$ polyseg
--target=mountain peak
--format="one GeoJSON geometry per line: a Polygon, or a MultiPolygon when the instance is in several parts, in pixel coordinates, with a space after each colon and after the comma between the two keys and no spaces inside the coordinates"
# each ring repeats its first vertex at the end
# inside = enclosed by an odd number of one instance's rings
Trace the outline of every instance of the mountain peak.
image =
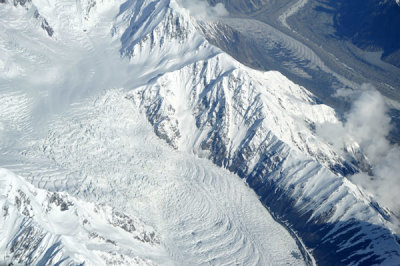
{"type": "Polygon", "coordinates": [[[322,123],[341,124],[334,110],[320,102],[313,94],[276,71],[258,71],[243,65],[211,43],[210,39],[224,37],[225,32],[216,35],[218,19],[206,20],[204,16],[224,16],[220,5],[215,8],[197,1],[205,11],[196,16],[191,1],[80,1],[64,0],[23,2],[0,7],[0,18],[11,23],[0,23],[0,30],[7,33],[0,41],[0,97],[3,101],[0,107],[0,163],[9,170],[0,170],[0,203],[3,211],[0,250],[6,252],[6,262],[93,264],[268,264],[285,263],[297,265],[316,263],[335,264],[381,263],[394,264],[400,256],[400,247],[392,230],[395,218],[344,176],[360,171],[357,158],[362,157],[358,144],[350,139],[345,152],[326,142],[315,130],[322,123]],[[34,7],[51,26],[55,33],[49,38],[29,14],[34,7]]]}

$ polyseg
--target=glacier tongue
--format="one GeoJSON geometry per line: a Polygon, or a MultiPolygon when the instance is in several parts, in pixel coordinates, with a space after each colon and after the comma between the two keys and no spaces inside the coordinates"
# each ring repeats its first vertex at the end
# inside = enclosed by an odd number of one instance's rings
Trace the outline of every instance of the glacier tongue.
{"type": "MultiPolygon", "coordinates": [[[[354,155],[337,152],[314,133],[316,123],[339,123],[333,110],[319,103],[312,95],[277,72],[262,73],[245,67],[208,43],[198,30],[198,24],[176,1],[158,0],[120,1],[51,1],[33,0],[32,4],[54,30],[52,37],[45,33],[25,8],[0,4],[0,92],[0,163],[41,189],[35,188],[9,172],[2,170],[2,182],[14,187],[11,193],[2,190],[1,204],[12,208],[16,220],[0,219],[11,228],[2,232],[1,252],[6,251],[8,261],[44,259],[48,264],[65,259],[64,264],[85,262],[94,265],[107,263],[136,264],[146,263],[167,264],[311,264],[314,256],[318,263],[385,263],[389,265],[398,262],[400,255],[400,247],[391,231],[391,218],[343,176],[358,169],[346,161],[354,155]],[[29,246],[29,251],[11,251],[10,246],[18,241],[18,234],[12,234],[20,227],[38,241],[44,235],[48,241],[29,246]],[[74,211],[66,221],[78,226],[63,226],[64,207],[52,208],[54,217],[43,206],[51,205],[52,196],[73,203],[66,212],[74,211]],[[33,212],[24,212],[14,200],[20,189],[29,197],[33,212]],[[89,230],[82,217],[96,222],[97,227],[89,230]],[[132,220],[137,231],[126,234],[132,220]],[[246,180],[257,196],[237,176],[246,180]],[[267,209],[287,230],[273,220],[267,209]],[[46,248],[53,255],[43,258],[46,248]],[[109,221],[130,221],[124,224],[109,221]],[[100,207],[100,212],[90,211],[100,207]]],[[[355,151],[358,144],[349,143],[355,151]]]]}

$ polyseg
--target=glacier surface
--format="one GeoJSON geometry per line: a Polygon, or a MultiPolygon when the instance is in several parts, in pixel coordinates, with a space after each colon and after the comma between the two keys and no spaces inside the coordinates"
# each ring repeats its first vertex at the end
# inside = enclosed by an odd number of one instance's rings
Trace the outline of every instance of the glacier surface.
{"type": "Polygon", "coordinates": [[[245,67],[207,41],[201,33],[215,26],[214,22],[198,21],[179,2],[163,0],[117,1],[51,1],[34,0],[0,4],[0,164],[5,170],[0,170],[2,217],[0,261],[17,263],[112,264],[205,264],[294,265],[341,262],[346,264],[377,263],[392,265],[400,260],[400,249],[397,236],[393,232],[395,219],[366,193],[346,179],[345,174],[357,172],[358,144],[349,141],[347,153],[338,152],[315,133],[315,126],[324,123],[339,123],[334,110],[320,103],[312,94],[277,72],[261,72],[245,67]]]}

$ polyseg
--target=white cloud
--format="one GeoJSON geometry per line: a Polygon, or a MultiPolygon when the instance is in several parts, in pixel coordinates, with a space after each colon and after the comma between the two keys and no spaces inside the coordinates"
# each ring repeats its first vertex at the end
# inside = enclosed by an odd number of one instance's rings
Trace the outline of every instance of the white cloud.
{"type": "Polygon", "coordinates": [[[388,110],[383,97],[372,85],[362,85],[360,90],[355,91],[342,89],[337,92],[337,96],[351,99],[353,102],[351,109],[345,116],[345,121],[341,124],[325,124],[317,126],[317,133],[338,149],[343,149],[350,141],[356,141],[359,145],[361,150],[367,158],[372,167],[370,174],[362,173],[349,177],[352,181],[374,194],[378,202],[389,208],[397,213],[400,213],[400,206],[398,199],[398,193],[400,193],[400,149],[398,145],[393,145],[387,140],[391,127],[391,117],[387,114],[388,110]]]}
{"type": "Polygon", "coordinates": [[[180,0],[181,4],[184,8],[188,10],[191,15],[191,16],[210,19],[218,17],[226,16],[229,14],[228,12],[222,3],[219,3],[214,6],[209,5],[207,1],[205,0],[180,0]]]}
{"type": "Polygon", "coordinates": [[[390,143],[386,139],[390,131],[391,127],[390,123],[391,119],[387,114],[388,109],[381,94],[375,90],[369,89],[362,92],[360,96],[355,101],[350,111],[346,116],[346,121],[344,125],[346,131],[357,141],[372,163],[378,163],[380,159],[390,147],[390,143]]]}

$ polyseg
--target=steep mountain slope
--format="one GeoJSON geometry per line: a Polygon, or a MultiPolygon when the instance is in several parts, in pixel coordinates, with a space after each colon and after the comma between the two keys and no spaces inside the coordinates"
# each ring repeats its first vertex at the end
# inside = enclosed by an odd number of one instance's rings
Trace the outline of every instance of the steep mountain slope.
{"type": "MultiPolygon", "coordinates": [[[[129,91],[144,84],[164,71],[181,68],[185,61],[176,60],[173,65],[160,55],[152,61],[145,57],[136,64],[119,57],[125,46],[139,48],[143,36],[125,33],[126,44],[121,46],[119,26],[125,22],[123,15],[134,25],[153,14],[152,20],[163,19],[168,10],[168,2],[154,2],[157,12],[146,6],[147,2],[132,1],[124,3],[95,2],[56,1],[49,6],[48,2],[32,1],[34,5],[52,26],[54,34],[50,37],[24,7],[9,5],[1,6],[1,41],[0,57],[4,62],[0,85],[2,103],[0,111],[1,131],[0,159],[1,165],[23,176],[36,186],[53,192],[42,191],[37,194],[55,193],[88,210],[77,212],[94,218],[101,228],[93,230],[84,225],[65,231],[57,231],[63,224],[58,223],[56,228],[50,228],[41,224],[53,222],[53,217],[42,208],[36,207],[32,222],[39,231],[56,239],[73,239],[66,244],[60,243],[55,257],[48,256],[42,261],[51,264],[55,262],[78,264],[84,261],[88,265],[153,263],[166,265],[199,264],[304,264],[304,247],[298,245],[288,232],[272,218],[253,192],[236,176],[190,154],[176,152],[155,136],[147,121],[127,97],[129,91]],[[137,217],[154,230],[157,241],[153,246],[134,240],[135,234],[123,233],[117,226],[109,225],[115,211],[130,217],[137,217]],[[81,256],[69,248],[79,242],[88,251],[81,256]],[[92,206],[105,206],[106,214],[91,213],[92,206]],[[122,16],[113,21],[119,11],[122,16]],[[44,217],[36,223],[35,217],[44,217]]],[[[20,212],[13,228],[2,231],[5,241],[1,251],[1,262],[35,261],[45,255],[44,250],[51,250],[52,241],[35,246],[25,242],[27,255],[21,256],[10,249],[19,235],[12,234],[27,218],[20,212]]],[[[192,63],[198,57],[207,57],[220,51],[208,45],[201,53],[192,50],[189,44],[186,51],[194,57],[186,59],[192,63]]],[[[7,194],[6,205],[15,205],[13,198],[18,195],[17,188],[7,194]]],[[[33,195],[30,201],[47,206],[47,199],[36,199],[33,195]]],[[[69,221],[80,225],[85,221],[72,215],[69,221]]],[[[176,49],[174,58],[182,58],[180,50],[176,49]]],[[[152,28],[143,27],[143,35],[151,32],[152,28]]],[[[193,35],[203,44],[202,35],[193,35]]],[[[134,222],[139,235],[140,223],[134,222]]],[[[164,47],[164,51],[173,52],[172,48],[164,47]]],[[[56,215],[69,214],[60,210],[56,215]]],[[[8,174],[12,180],[18,177],[8,174]]],[[[145,234],[151,238],[151,231],[145,234]]],[[[34,235],[39,240],[41,235],[34,235]]]]}
{"type": "Polygon", "coordinates": [[[277,70],[293,81],[305,87],[325,103],[333,107],[340,113],[346,112],[352,103],[352,99],[337,97],[337,90],[347,87],[357,91],[362,83],[373,84],[386,98],[386,102],[392,109],[390,113],[394,127],[389,137],[392,142],[400,143],[400,122],[399,118],[400,100],[400,68],[396,66],[397,62],[400,31],[398,24],[400,9],[393,0],[381,1],[359,1],[301,0],[295,1],[283,0],[279,1],[207,0],[212,3],[224,3],[231,15],[220,19],[220,23],[215,27],[214,34],[206,38],[241,62],[254,68],[265,70],[277,70]]]}
{"type": "MultiPolygon", "coordinates": [[[[215,26],[192,18],[178,2],[164,0],[122,1],[92,1],[32,1],[54,31],[50,37],[23,6],[4,5],[0,8],[4,36],[0,51],[4,70],[1,75],[1,96],[4,101],[0,107],[1,137],[0,163],[39,187],[56,192],[79,205],[88,200],[141,220],[155,231],[160,243],[155,243],[156,254],[135,253],[142,259],[165,264],[298,264],[315,262],[323,264],[397,263],[400,256],[400,246],[391,230],[396,219],[343,176],[358,170],[359,147],[350,140],[347,151],[338,151],[315,134],[315,125],[326,122],[338,123],[334,110],[319,103],[315,97],[277,72],[259,72],[245,67],[209,43],[200,33],[215,26]],[[258,199],[290,233],[274,221],[258,199]],[[258,198],[237,176],[245,179],[258,198]]],[[[41,217],[49,216],[44,209],[36,208],[41,217]]],[[[76,260],[95,264],[94,258],[82,259],[76,260]]],[[[41,250],[35,249],[35,256],[40,258],[41,250]]],[[[6,202],[11,205],[14,192],[6,202]]],[[[39,199],[33,198],[29,201],[43,203],[39,199]]],[[[142,244],[138,243],[131,247],[139,249],[142,244]]],[[[83,225],[78,232],[87,232],[83,225]]],[[[12,242],[13,235],[6,238],[12,242]]],[[[132,251],[130,258],[137,256],[132,251]]]]}
{"type": "Polygon", "coordinates": [[[2,213],[0,221],[1,228],[0,237],[1,263],[11,263],[31,265],[80,264],[85,262],[100,265],[105,263],[110,264],[134,264],[153,265],[152,261],[148,259],[153,254],[162,253],[158,237],[152,228],[135,219],[117,211],[109,206],[90,203],[75,199],[64,193],[50,192],[36,188],[21,178],[4,169],[0,169],[0,202],[2,213]]]}
{"type": "MultiPolygon", "coordinates": [[[[323,263],[338,261],[345,263],[372,262],[397,262],[399,254],[399,246],[395,238],[387,229],[378,230],[374,227],[378,224],[385,225],[391,218],[356,187],[344,178],[335,175],[319,163],[325,164],[334,172],[344,174],[352,168],[342,161],[312,133],[312,123],[335,122],[333,112],[325,106],[321,105],[304,90],[293,84],[279,74],[273,72],[261,74],[238,65],[226,55],[221,54],[165,74],[132,93],[132,99],[143,108],[146,115],[154,127],[156,134],[178,149],[189,150],[201,156],[205,156],[218,165],[223,166],[245,178],[261,197],[266,204],[275,214],[290,223],[314,250],[318,262],[323,263]],[[388,256],[386,251],[374,250],[372,240],[380,242],[380,246],[391,247],[393,256],[388,256]],[[333,236],[345,228],[348,233],[345,238],[333,236]],[[382,236],[372,235],[379,230],[382,236]],[[332,239],[325,241],[327,235],[331,235],[332,239]],[[359,256],[352,255],[357,251],[359,256]],[[359,211],[364,215],[358,216],[359,211]],[[285,127],[287,121],[290,126],[285,127]]],[[[169,18],[150,34],[151,38],[140,47],[144,50],[132,51],[131,56],[134,62],[136,52],[143,56],[143,51],[153,54],[159,53],[160,42],[166,44],[168,40],[157,38],[169,22],[169,18]]],[[[178,12],[176,20],[178,25],[184,25],[185,16],[178,12]]],[[[192,32],[190,27],[186,32],[192,32]]],[[[175,42],[173,37],[170,42],[175,42]]]]}

